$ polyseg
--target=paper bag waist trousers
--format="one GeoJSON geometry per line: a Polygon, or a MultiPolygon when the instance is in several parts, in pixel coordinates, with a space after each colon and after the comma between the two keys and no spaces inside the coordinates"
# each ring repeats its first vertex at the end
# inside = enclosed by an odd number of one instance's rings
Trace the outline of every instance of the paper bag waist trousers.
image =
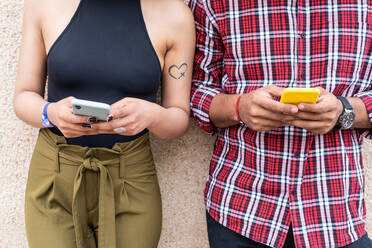
{"type": "Polygon", "coordinates": [[[29,168],[25,199],[25,213],[27,238],[30,248],[68,248],[72,247],[81,248],[153,248],[157,247],[161,230],[162,210],[160,192],[155,168],[149,142],[149,135],[146,134],[130,142],[117,143],[111,148],[92,148],[66,144],[66,139],[53,133],[48,129],[40,129],[39,134],[29,168]]]}

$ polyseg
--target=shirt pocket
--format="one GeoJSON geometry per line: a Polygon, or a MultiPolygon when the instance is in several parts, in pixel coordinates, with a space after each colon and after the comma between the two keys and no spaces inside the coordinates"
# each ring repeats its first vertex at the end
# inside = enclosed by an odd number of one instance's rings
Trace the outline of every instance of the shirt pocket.
{"type": "Polygon", "coordinates": [[[333,47],[329,57],[331,58],[328,63],[333,63],[327,68],[331,67],[330,75],[328,74],[336,84],[333,90],[334,94],[342,94],[346,96],[352,96],[356,94],[371,89],[370,84],[372,77],[371,73],[372,67],[371,63],[372,41],[372,15],[371,11],[367,11],[366,15],[362,18],[358,19],[354,18],[344,18],[338,21],[337,35],[334,35],[333,43],[333,47]]]}

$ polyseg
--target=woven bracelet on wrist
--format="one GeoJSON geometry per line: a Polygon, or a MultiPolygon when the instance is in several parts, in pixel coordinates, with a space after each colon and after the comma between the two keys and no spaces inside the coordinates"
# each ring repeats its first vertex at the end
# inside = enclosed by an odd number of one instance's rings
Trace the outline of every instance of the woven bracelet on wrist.
{"type": "Polygon", "coordinates": [[[235,107],[237,117],[239,122],[240,120],[241,122],[241,120],[239,112],[239,103],[242,96],[241,94],[237,99],[236,104],[236,109],[235,107]]]}

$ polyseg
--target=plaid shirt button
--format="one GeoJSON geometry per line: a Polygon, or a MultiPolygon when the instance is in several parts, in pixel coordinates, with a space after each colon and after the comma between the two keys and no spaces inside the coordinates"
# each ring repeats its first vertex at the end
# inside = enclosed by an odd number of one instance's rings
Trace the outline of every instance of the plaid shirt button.
{"type": "Polygon", "coordinates": [[[301,153],[299,152],[295,152],[295,154],[294,154],[296,158],[300,158],[301,157],[301,153]]]}
{"type": "Polygon", "coordinates": [[[301,76],[300,74],[301,79],[305,80],[306,76],[306,74],[305,73],[301,73],[301,76]]]}

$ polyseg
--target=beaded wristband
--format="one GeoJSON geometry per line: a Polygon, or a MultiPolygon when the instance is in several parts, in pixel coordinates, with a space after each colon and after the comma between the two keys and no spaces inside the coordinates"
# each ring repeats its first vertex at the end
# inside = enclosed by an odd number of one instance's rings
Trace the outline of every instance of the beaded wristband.
{"type": "Polygon", "coordinates": [[[48,118],[47,114],[47,110],[48,106],[52,103],[50,102],[49,102],[46,104],[45,105],[43,109],[42,121],[42,125],[46,127],[56,127],[48,118]]]}

